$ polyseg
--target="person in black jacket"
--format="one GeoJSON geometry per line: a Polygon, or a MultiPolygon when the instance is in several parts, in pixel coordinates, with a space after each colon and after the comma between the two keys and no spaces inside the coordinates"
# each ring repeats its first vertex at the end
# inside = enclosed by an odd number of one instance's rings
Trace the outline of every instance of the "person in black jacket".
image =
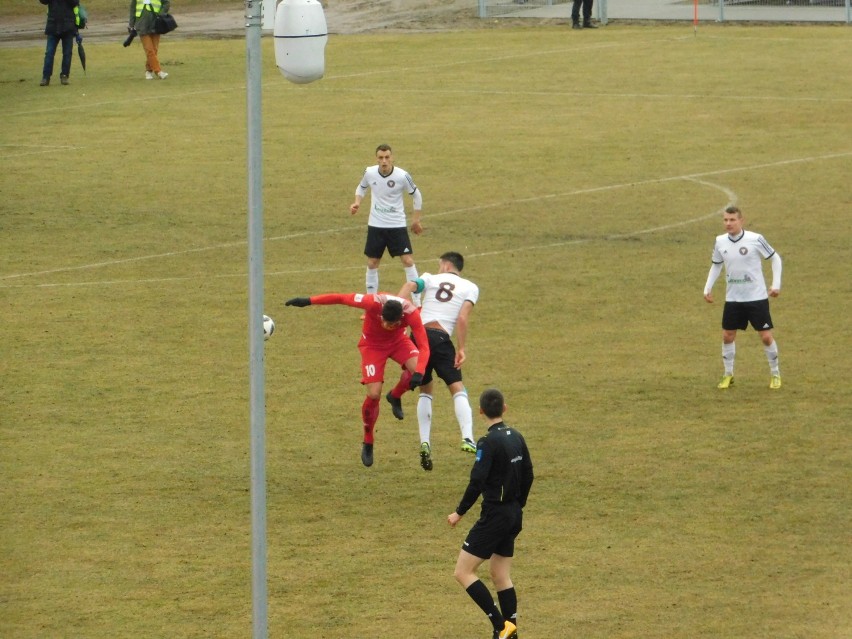
{"type": "Polygon", "coordinates": [[[62,57],[60,77],[62,85],[68,85],[72,60],[74,39],[77,29],[75,10],[79,5],[79,0],[40,0],[41,4],[46,5],[48,9],[45,31],[47,42],[40,86],[48,86],[53,72],[54,62],[56,51],[60,42],[62,43],[62,57]]]}
{"type": "Polygon", "coordinates": [[[490,619],[494,630],[493,639],[513,639],[517,637],[517,595],[510,575],[515,539],[522,529],[523,512],[534,478],[532,461],[525,441],[520,432],[504,423],[502,417],[506,407],[502,393],[496,389],[488,389],[480,397],[480,412],[488,423],[487,435],[478,440],[475,460],[468,485],[457,509],[446,518],[450,526],[454,527],[482,494],[481,515],[467,535],[455,566],[454,576],[474,601],[490,619]],[[475,573],[485,560],[489,560],[491,577],[498,596],[499,610],[489,590],[475,573]]]}
{"type": "Polygon", "coordinates": [[[593,2],[593,0],[573,0],[572,10],[571,14],[572,18],[572,27],[576,29],[585,28],[596,28],[591,22],[591,17],[593,2]],[[580,19],[581,5],[583,21],[582,26],[580,24],[580,19]]]}

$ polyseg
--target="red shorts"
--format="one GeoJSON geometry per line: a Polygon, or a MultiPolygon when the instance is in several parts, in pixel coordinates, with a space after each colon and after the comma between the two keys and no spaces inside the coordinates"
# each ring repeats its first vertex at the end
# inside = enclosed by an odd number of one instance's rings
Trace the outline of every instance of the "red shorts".
{"type": "Polygon", "coordinates": [[[419,350],[410,339],[406,338],[382,348],[372,348],[368,345],[358,345],[361,352],[362,384],[366,384],[384,381],[384,371],[387,360],[392,359],[400,365],[404,365],[406,361],[413,357],[418,358],[419,350]]]}

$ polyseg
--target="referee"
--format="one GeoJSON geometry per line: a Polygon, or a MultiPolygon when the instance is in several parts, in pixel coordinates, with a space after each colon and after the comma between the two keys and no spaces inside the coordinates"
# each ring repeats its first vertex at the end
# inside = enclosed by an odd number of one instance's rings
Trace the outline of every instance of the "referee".
{"type": "Polygon", "coordinates": [[[488,389],[480,397],[480,411],[488,425],[487,435],[478,440],[475,459],[468,486],[457,508],[447,519],[450,526],[454,527],[482,494],[481,516],[469,532],[460,551],[454,573],[455,578],[488,617],[494,628],[493,639],[515,639],[517,635],[517,598],[510,574],[515,539],[522,529],[523,510],[534,479],[533,468],[526,443],[521,433],[504,423],[502,417],[506,407],[502,393],[496,389],[488,389]],[[475,573],[485,560],[490,560],[490,573],[498,596],[499,610],[489,590],[475,573]]]}

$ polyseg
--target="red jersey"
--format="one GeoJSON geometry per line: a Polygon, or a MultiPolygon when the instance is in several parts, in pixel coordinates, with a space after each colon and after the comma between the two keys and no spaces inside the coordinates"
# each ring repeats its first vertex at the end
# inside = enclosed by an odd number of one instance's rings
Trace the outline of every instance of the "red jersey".
{"type": "Polygon", "coordinates": [[[373,349],[390,349],[406,338],[405,329],[410,327],[418,347],[419,353],[416,371],[421,374],[425,373],[430,353],[428,345],[428,338],[420,316],[420,310],[408,300],[385,293],[371,294],[357,293],[347,294],[323,294],[310,297],[311,304],[326,305],[340,304],[363,309],[364,318],[359,346],[365,345],[373,349]],[[385,302],[390,299],[397,300],[403,305],[403,314],[400,326],[391,330],[385,329],[382,324],[382,309],[385,302]]]}

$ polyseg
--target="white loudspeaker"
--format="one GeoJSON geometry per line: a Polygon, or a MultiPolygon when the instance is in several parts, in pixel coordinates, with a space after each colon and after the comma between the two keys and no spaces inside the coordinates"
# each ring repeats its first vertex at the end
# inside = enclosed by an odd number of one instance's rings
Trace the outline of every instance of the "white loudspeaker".
{"type": "Polygon", "coordinates": [[[278,5],[275,13],[274,30],[276,64],[286,79],[298,84],[305,84],[324,77],[324,51],[328,38],[326,22],[322,6],[318,0],[282,0],[278,5]]]}

